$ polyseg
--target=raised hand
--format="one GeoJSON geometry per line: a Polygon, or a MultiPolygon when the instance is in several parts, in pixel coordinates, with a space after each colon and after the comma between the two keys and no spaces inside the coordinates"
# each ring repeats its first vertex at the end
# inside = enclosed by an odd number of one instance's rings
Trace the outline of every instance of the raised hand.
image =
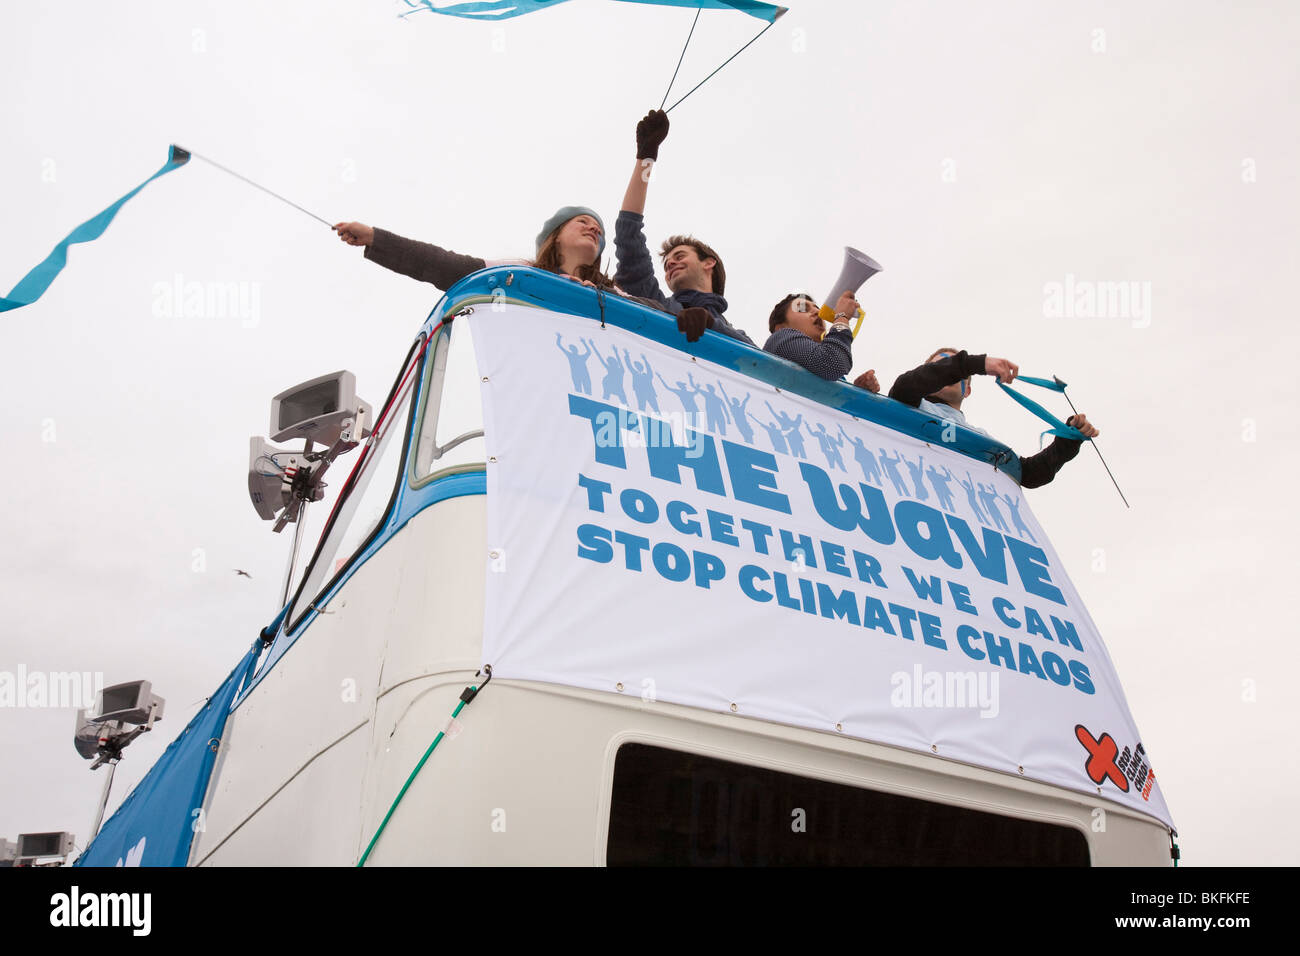
{"type": "Polygon", "coordinates": [[[638,159],[657,160],[659,147],[667,137],[669,126],[669,121],[666,112],[659,110],[650,110],[643,119],[639,121],[636,128],[637,154],[638,159]]]}
{"type": "Polygon", "coordinates": [[[1017,377],[1019,369],[1018,365],[1006,359],[987,356],[985,364],[985,374],[994,375],[1004,384],[1009,384],[1017,377]]]}
{"type": "Polygon", "coordinates": [[[854,291],[845,291],[839,296],[835,306],[835,311],[837,320],[841,320],[848,321],[856,317],[860,307],[856,299],[854,291]]]}
{"type": "Polygon", "coordinates": [[[1088,439],[1094,438],[1100,434],[1099,430],[1088,422],[1085,415],[1078,413],[1067,419],[1066,424],[1074,427],[1080,431],[1088,439]]]}
{"type": "Polygon", "coordinates": [[[358,222],[339,222],[332,227],[339,235],[340,239],[350,245],[367,247],[373,244],[374,238],[374,231],[372,227],[358,222]]]}

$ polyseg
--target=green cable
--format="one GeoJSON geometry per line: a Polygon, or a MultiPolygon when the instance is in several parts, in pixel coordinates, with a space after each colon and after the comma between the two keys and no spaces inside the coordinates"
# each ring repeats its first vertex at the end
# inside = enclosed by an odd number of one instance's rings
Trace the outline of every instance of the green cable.
{"type": "MultiPolygon", "coordinates": [[[[364,867],[365,863],[392,816],[412,783],[434,750],[445,735],[444,730],[439,732],[407,779],[356,866],[358,868],[364,867]]],[[[468,701],[462,697],[452,714],[453,720],[457,717],[468,701]]],[[[468,697],[472,700],[478,688],[471,684],[468,697]]]]}

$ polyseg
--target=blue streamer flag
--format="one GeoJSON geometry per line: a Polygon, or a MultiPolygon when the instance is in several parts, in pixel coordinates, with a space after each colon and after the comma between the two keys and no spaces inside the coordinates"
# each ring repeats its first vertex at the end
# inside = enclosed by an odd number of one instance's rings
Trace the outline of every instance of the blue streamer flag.
{"type": "Polygon", "coordinates": [[[235,695],[251,676],[263,645],[260,638],[126,799],[74,864],[78,866],[185,866],[225,726],[235,695]]]}
{"type": "MultiPolygon", "coordinates": [[[[405,0],[408,6],[450,16],[482,20],[499,20],[512,18],[555,6],[568,0],[405,0]]],[[[735,10],[771,23],[785,12],[786,8],[756,0],[620,0],[618,1],[698,9],[735,10]]]]}
{"type": "Polygon", "coordinates": [[[188,162],[191,153],[172,144],[167,162],[162,168],[96,216],[81,224],[59,243],[44,260],[35,267],[4,297],[0,299],[0,313],[29,305],[41,297],[66,265],[69,245],[93,241],[102,235],[123,205],[152,181],[188,162]]]}
{"type": "MultiPolygon", "coordinates": [[[[1036,402],[999,381],[999,385],[1006,394],[1052,427],[1040,434],[1040,441],[1043,435],[1051,434],[1079,441],[1090,440],[1077,429],[1061,421],[1036,402]]],[[[1063,393],[1065,384],[1061,382],[1020,375],[1016,380],[1063,393]]]]}

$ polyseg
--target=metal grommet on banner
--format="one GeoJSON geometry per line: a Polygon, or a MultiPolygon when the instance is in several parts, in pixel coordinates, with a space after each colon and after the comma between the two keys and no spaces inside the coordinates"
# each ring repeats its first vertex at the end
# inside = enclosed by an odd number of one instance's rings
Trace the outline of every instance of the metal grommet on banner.
{"type": "Polygon", "coordinates": [[[1018,766],[1018,771],[1022,776],[1025,772],[1023,766],[1018,766]]]}
{"type": "Polygon", "coordinates": [[[733,713],[738,711],[738,707],[736,703],[730,703],[730,709],[733,713]]]}
{"type": "Polygon", "coordinates": [[[622,693],[624,689],[624,686],[622,682],[618,682],[615,686],[616,686],[616,691],[622,693]]]}
{"type": "Polygon", "coordinates": [[[496,456],[491,456],[487,459],[489,463],[497,463],[498,460],[496,456]]]}
{"type": "Polygon", "coordinates": [[[489,378],[488,376],[484,376],[480,379],[483,383],[487,383],[489,382],[489,378]]]}
{"type": "Polygon", "coordinates": [[[938,749],[937,745],[933,744],[932,743],[931,750],[932,752],[937,754],[938,753],[938,749]]]}
{"type": "Polygon", "coordinates": [[[841,723],[837,723],[835,726],[836,731],[838,732],[842,732],[843,728],[841,723]]]}

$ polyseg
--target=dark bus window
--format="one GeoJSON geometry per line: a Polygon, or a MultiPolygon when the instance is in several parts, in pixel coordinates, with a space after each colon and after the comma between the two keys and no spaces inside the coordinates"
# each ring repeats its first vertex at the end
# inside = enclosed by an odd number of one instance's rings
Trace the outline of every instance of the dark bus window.
{"type": "Polygon", "coordinates": [[[626,744],[619,749],[615,763],[607,855],[608,865],[737,866],[1089,866],[1087,841],[1079,830],[859,788],[642,744],[626,744]]]}

